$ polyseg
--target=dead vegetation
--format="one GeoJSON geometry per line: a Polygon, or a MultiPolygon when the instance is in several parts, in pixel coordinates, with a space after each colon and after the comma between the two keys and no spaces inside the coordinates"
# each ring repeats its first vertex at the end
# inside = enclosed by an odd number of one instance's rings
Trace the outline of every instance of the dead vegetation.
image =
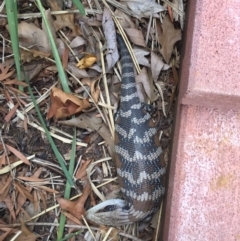
{"type": "Polygon", "coordinates": [[[158,240],[161,212],[158,212],[148,225],[133,224],[119,229],[112,227],[98,227],[84,220],[84,211],[101,201],[120,196],[113,158],[114,114],[117,109],[120,92],[121,69],[116,41],[116,31],[122,35],[127,44],[135,64],[138,93],[141,101],[152,105],[155,110],[153,116],[161,129],[161,141],[164,152],[162,158],[168,163],[170,141],[173,117],[173,108],[177,90],[180,55],[180,42],[182,34],[185,7],[181,0],[155,2],[151,0],[145,1],[82,1],[88,16],[81,16],[68,0],[66,7],[61,0],[42,1],[46,10],[45,15],[48,20],[68,81],[72,93],[64,92],[59,81],[60,76],[53,57],[46,29],[38,9],[34,1],[18,0],[18,33],[20,44],[21,63],[28,78],[42,115],[48,125],[49,134],[53,137],[59,151],[68,165],[72,152],[76,155],[73,176],[78,189],[72,189],[70,199],[63,198],[66,179],[47,140],[46,134],[36,113],[26,82],[17,80],[5,9],[1,0],[0,27],[1,31],[0,46],[1,51],[0,78],[0,121],[1,125],[0,146],[0,240],[57,240],[57,233],[61,213],[67,217],[64,236],[69,240],[158,240]],[[77,127],[76,149],[72,149],[74,130],[73,126],[77,127]]]}

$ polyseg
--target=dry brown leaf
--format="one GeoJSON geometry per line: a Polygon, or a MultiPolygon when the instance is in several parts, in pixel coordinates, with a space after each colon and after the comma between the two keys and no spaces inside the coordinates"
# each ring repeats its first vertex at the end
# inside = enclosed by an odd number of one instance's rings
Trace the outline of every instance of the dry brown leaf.
{"type": "Polygon", "coordinates": [[[1,156],[0,154],[0,170],[4,164],[5,166],[6,164],[6,155],[4,151],[1,156]]]}
{"type": "Polygon", "coordinates": [[[15,106],[14,104],[14,106],[4,118],[4,119],[8,124],[12,118],[15,114],[19,106],[18,102],[15,106]]]}
{"type": "Polygon", "coordinates": [[[9,175],[8,179],[6,175],[2,175],[4,176],[1,176],[0,189],[0,202],[1,202],[7,197],[9,190],[11,186],[11,178],[9,175]]]}
{"type": "Polygon", "coordinates": [[[21,86],[26,87],[29,85],[24,82],[20,81],[19,81],[16,79],[11,79],[13,80],[8,80],[4,81],[4,84],[7,85],[17,85],[21,86]]]}
{"type": "Polygon", "coordinates": [[[46,210],[47,209],[47,205],[45,195],[44,197],[43,192],[39,192],[40,199],[42,200],[43,205],[43,209],[46,210]]]}
{"type": "Polygon", "coordinates": [[[16,220],[16,215],[15,211],[14,204],[9,195],[7,195],[3,201],[4,201],[12,217],[15,222],[16,220]]]}
{"type": "Polygon", "coordinates": [[[23,222],[22,221],[21,228],[22,233],[14,240],[19,241],[34,241],[38,238],[35,234],[30,231],[29,230],[23,222]]]}
{"type": "Polygon", "coordinates": [[[3,91],[5,99],[10,102],[13,103],[14,103],[10,95],[8,90],[7,90],[5,87],[3,91]]]}
{"type": "MultiPolygon", "coordinates": [[[[150,101],[151,102],[155,101],[158,97],[155,93],[154,90],[154,86],[152,78],[149,78],[147,71],[148,70],[144,67],[139,75],[136,76],[136,83],[142,83],[143,87],[144,90],[148,97],[150,101]]],[[[144,102],[146,102],[145,100],[144,102]]]]}
{"type": "Polygon", "coordinates": [[[16,70],[13,70],[9,72],[10,66],[11,65],[6,65],[0,64],[0,81],[2,81],[10,77],[15,71],[16,70]]]}
{"type": "Polygon", "coordinates": [[[49,43],[48,37],[45,32],[38,27],[34,24],[32,23],[28,23],[24,21],[23,21],[18,24],[18,34],[20,38],[24,38],[25,41],[28,41],[30,47],[30,45],[32,45],[36,46],[37,49],[45,53],[49,53],[51,51],[51,47],[49,43]]]}
{"type": "Polygon", "coordinates": [[[10,151],[21,160],[25,163],[25,164],[30,165],[30,163],[26,157],[20,152],[16,149],[6,144],[6,146],[8,149],[10,151]]]}
{"type": "Polygon", "coordinates": [[[75,178],[78,179],[82,179],[87,176],[87,174],[86,170],[88,166],[91,162],[91,160],[83,160],[82,159],[81,164],[76,173],[75,178]]]}
{"type": "MultiPolygon", "coordinates": [[[[29,202],[25,207],[21,209],[21,213],[18,216],[18,220],[25,221],[29,220],[30,218],[35,216],[41,212],[40,201],[37,196],[36,190],[34,190],[33,193],[34,198],[34,202],[29,202]]],[[[28,227],[31,232],[34,228],[34,226],[32,225],[28,227]]],[[[38,216],[37,218],[35,218],[31,221],[36,222],[38,220],[38,216]]]]}
{"type": "Polygon", "coordinates": [[[153,78],[155,82],[158,80],[158,77],[160,73],[163,68],[165,69],[170,68],[170,66],[164,63],[162,59],[157,55],[153,52],[151,52],[151,69],[153,78]]]}
{"type": "Polygon", "coordinates": [[[29,190],[21,184],[17,182],[15,182],[14,185],[15,187],[18,191],[23,197],[28,199],[32,202],[34,201],[33,197],[29,190]]]}
{"type": "Polygon", "coordinates": [[[18,89],[14,88],[15,87],[8,86],[7,88],[13,91],[14,92],[15,92],[21,95],[21,96],[28,97],[28,95],[18,89]]]}
{"type": "Polygon", "coordinates": [[[34,182],[43,182],[44,180],[45,179],[41,179],[37,177],[33,176],[26,177],[24,176],[18,176],[17,178],[25,181],[34,182]]]}
{"type": "Polygon", "coordinates": [[[102,22],[102,25],[104,33],[106,40],[106,44],[107,52],[106,56],[107,64],[107,71],[111,69],[119,59],[119,55],[117,46],[116,35],[116,31],[114,23],[112,17],[111,13],[108,8],[104,7],[102,22]]]}
{"type": "Polygon", "coordinates": [[[62,57],[62,65],[64,69],[65,71],[68,65],[68,59],[69,53],[69,49],[65,46],[63,53],[61,59],[62,57]]]}
{"type": "Polygon", "coordinates": [[[162,34],[159,35],[159,41],[162,47],[160,51],[166,63],[169,63],[172,53],[174,44],[178,41],[181,40],[181,30],[179,29],[175,29],[173,23],[170,21],[169,16],[167,16],[163,19],[162,26],[162,34]]]}
{"type": "Polygon", "coordinates": [[[92,97],[96,104],[97,102],[98,104],[98,100],[100,95],[100,89],[98,85],[97,86],[98,80],[97,78],[96,80],[91,82],[90,86],[90,90],[91,94],[92,97]]]}
{"type": "Polygon", "coordinates": [[[173,18],[173,14],[172,7],[168,5],[167,7],[168,11],[168,12],[169,17],[171,21],[172,23],[174,19],[173,18]]]}
{"type": "Polygon", "coordinates": [[[5,238],[11,233],[13,229],[8,229],[10,230],[5,231],[5,233],[0,236],[0,241],[5,241],[6,239],[5,238]]]}
{"type": "Polygon", "coordinates": [[[150,67],[150,65],[149,61],[145,56],[149,54],[149,51],[146,51],[145,49],[137,47],[138,48],[134,47],[136,48],[133,48],[134,53],[139,64],[147,67],[150,67]]]}
{"type": "Polygon", "coordinates": [[[87,109],[91,106],[88,100],[86,99],[80,99],[72,94],[66,93],[59,89],[55,87],[53,87],[51,93],[51,106],[47,114],[47,119],[54,117],[55,121],[56,120],[60,118],[67,117],[77,113],[83,110],[87,109]]]}
{"type": "Polygon", "coordinates": [[[89,129],[97,131],[105,141],[109,154],[113,157],[115,150],[115,146],[111,135],[109,129],[103,121],[102,118],[98,118],[97,119],[95,111],[91,113],[84,113],[80,116],[78,118],[74,118],[70,120],[64,121],[59,121],[59,123],[74,126],[76,126],[83,129],[89,129]]]}
{"type": "Polygon", "coordinates": [[[72,74],[78,78],[86,78],[91,76],[86,72],[86,70],[84,69],[80,69],[75,66],[75,64],[71,63],[68,64],[68,69],[72,74]]]}
{"type": "Polygon", "coordinates": [[[79,69],[85,69],[90,67],[97,61],[97,57],[91,54],[89,54],[87,55],[80,60],[76,65],[79,69]]]}
{"type": "Polygon", "coordinates": [[[67,218],[73,222],[73,224],[75,224],[82,225],[82,224],[78,218],[77,218],[73,215],[72,214],[65,211],[61,211],[61,213],[63,213],[67,218]]]}
{"type": "MultiPolygon", "coordinates": [[[[20,212],[21,208],[26,201],[26,197],[22,196],[23,195],[18,195],[17,200],[18,206],[18,210],[17,208],[16,214],[18,214],[20,212]]],[[[39,177],[43,169],[44,168],[38,168],[32,176],[35,177],[39,177]]],[[[32,189],[32,187],[28,186],[30,187],[27,187],[27,189],[30,193],[32,189]]]]}
{"type": "MultiPolygon", "coordinates": [[[[63,28],[67,27],[71,29],[72,30],[71,35],[72,36],[78,36],[81,34],[80,30],[79,25],[75,24],[74,21],[74,14],[68,13],[66,14],[55,15],[56,20],[53,23],[56,31],[57,31],[63,28]]],[[[57,1],[53,1],[49,0],[47,1],[49,5],[50,6],[52,11],[60,11],[62,10],[60,6],[58,5],[57,1]]]]}
{"type": "Polygon", "coordinates": [[[142,31],[140,30],[129,28],[127,28],[125,29],[126,33],[130,39],[132,43],[136,44],[137,45],[145,47],[146,45],[144,37],[142,31]]]}
{"type": "Polygon", "coordinates": [[[33,49],[30,49],[29,51],[22,49],[20,49],[20,53],[21,59],[24,63],[26,62],[28,63],[37,58],[37,57],[42,58],[49,57],[50,55],[49,51],[48,53],[47,53],[33,49]]]}
{"type": "Polygon", "coordinates": [[[78,200],[76,201],[70,201],[63,198],[61,198],[57,199],[57,200],[59,204],[62,209],[67,211],[79,220],[83,219],[82,218],[82,214],[83,216],[85,213],[84,205],[86,200],[91,192],[91,187],[88,181],[85,187],[82,194],[78,200]]]}
{"type": "Polygon", "coordinates": [[[135,28],[135,24],[133,20],[130,16],[126,14],[122,11],[118,9],[116,9],[114,13],[114,14],[118,19],[119,22],[123,29],[128,28],[135,28]]]}
{"type": "Polygon", "coordinates": [[[84,38],[80,36],[76,36],[70,43],[69,46],[72,48],[76,48],[86,44],[86,42],[84,38]]]}
{"type": "Polygon", "coordinates": [[[152,15],[158,17],[157,13],[164,11],[166,11],[166,8],[162,6],[153,0],[144,0],[146,1],[138,0],[129,0],[127,1],[126,2],[127,6],[135,13],[135,16],[140,18],[143,17],[148,17],[152,15]]]}
{"type": "Polygon", "coordinates": [[[60,193],[58,191],[45,186],[37,186],[37,187],[42,189],[50,193],[56,193],[54,194],[60,193]]]}

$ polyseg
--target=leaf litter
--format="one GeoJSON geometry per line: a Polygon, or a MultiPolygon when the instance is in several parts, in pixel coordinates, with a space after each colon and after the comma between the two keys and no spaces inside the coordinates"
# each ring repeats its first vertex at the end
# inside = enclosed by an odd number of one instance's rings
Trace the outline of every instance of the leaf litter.
{"type": "MultiPolygon", "coordinates": [[[[142,102],[152,105],[154,110],[153,117],[159,124],[163,154],[162,158],[167,164],[169,155],[169,147],[173,117],[173,109],[177,93],[179,58],[179,49],[177,44],[181,39],[186,1],[175,0],[171,3],[164,1],[156,2],[152,0],[144,1],[114,1],[90,2],[82,1],[89,15],[84,17],[75,11],[71,4],[64,7],[67,11],[53,16],[53,11],[62,11],[63,7],[57,1],[46,1],[46,15],[67,75],[72,93],[64,93],[58,81],[59,76],[54,63],[45,27],[35,5],[29,1],[19,2],[20,15],[28,13],[29,19],[19,19],[18,28],[22,64],[31,80],[31,85],[41,111],[50,128],[53,137],[62,155],[68,160],[71,152],[72,126],[78,127],[75,173],[74,177],[83,194],[79,196],[74,189],[70,200],[62,199],[66,180],[47,141],[35,111],[25,81],[17,81],[9,36],[7,21],[1,16],[0,27],[6,43],[0,40],[0,51],[3,56],[0,66],[0,109],[2,130],[0,134],[0,240],[8,240],[16,236],[16,240],[36,240],[40,237],[44,240],[57,240],[57,225],[53,223],[59,219],[59,212],[64,213],[67,218],[67,234],[82,229],[78,236],[73,236],[70,240],[158,240],[158,233],[153,231],[159,224],[161,212],[158,212],[148,225],[131,225],[127,228],[97,227],[83,219],[87,209],[103,200],[120,196],[114,161],[114,120],[113,116],[117,109],[120,95],[120,81],[121,71],[116,39],[116,30],[120,33],[127,43],[132,56],[137,60],[135,63],[138,94],[142,102]]],[[[1,14],[6,14],[4,7],[1,14]]]]}

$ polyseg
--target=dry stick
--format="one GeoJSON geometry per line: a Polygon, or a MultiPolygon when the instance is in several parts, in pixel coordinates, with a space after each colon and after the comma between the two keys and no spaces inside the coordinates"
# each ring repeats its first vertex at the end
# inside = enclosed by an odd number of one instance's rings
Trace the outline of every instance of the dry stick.
{"type": "Polygon", "coordinates": [[[108,2],[112,5],[124,12],[125,14],[129,15],[138,19],[138,17],[134,15],[137,15],[131,10],[130,10],[125,6],[118,2],[114,0],[105,0],[108,2]]]}
{"type": "MultiPolygon", "coordinates": [[[[25,225],[30,226],[34,225],[35,226],[53,226],[58,227],[59,225],[60,224],[52,223],[44,223],[28,222],[29,223],[25,223],[25,225]]],[[[126,233],[122,231],[121,230],[118,234],[124,237],[132,239],[134,241],[145,241],[142,239],[140,239],[136,237],[126,233]]],[[[84,229],[88,229],[88,227],[84,225],[76,225],[66,224],[65,227],[68,228],[84,229]]],[[[19,227],[22,225],[19,223],[15,223],[17,224],[10,224],[8,225],[0,224],[0,228],[14,228],[19,227]]],[[[92,230],[96,231],[100,231],[100,228],[95,227],[91,227],[92,230]]]]}
{"type": "Polygon", "coordinates": [[[162,210],[163,202],[161,202],[159,213],[158,215],[157,226],[156,230],[155,235],[154,241],[158,241],[158,238],[160,230],[161,218],[162,214],[162,210]]]}
{"type": "MultiPolygon", "coordinates": [[[[18,13],[17,18],[22,19],[36,18],[40,18],[42,16],[40,12],[36,12],[38,13],[29,13],[19,14],[18,13]]],[[[50,11],[51,15],[60,15],[72,13],[79,13],[79,10],[77,9],[68,9],[70,10],[54,11],[50,11]]],[[[88,14],[102,14],[102,11],[98,10],[94,10],[88,9],[85,8],[85,12],[88,14]]],[[[0,14],[0,17],[5,18],[8,16],[5,14],[0,14]]]]}
{"type": "Polygon", "coordinates": [[[105,236],[103,240],[101,241],[107,241],[107,237],[108,238],[110,234],[113,229],[113,227],[112,227],[108,229],[108,231],[105,236]]]}
{"type": "Polygon", "coordinates": [[[91,235],[94,240],[97,241],[93,233],[86,220],[82,214],[82,218],[91,235]]]}
{"type": "Polygon", "coordinates": [[[161,96],[162,102],[162,107],[164,116],[166,117],[166,112],[164,103],[164,99],[163,92],[159,83],[156,83],[157,88],[161,96]]]}
{"type": "Polygon", "coordinates": [[[150,30],[153,17],[153,11],[151,11],[151,13],[149,21],[147,31],[147,32],[146,36],[147,34],[146,38],[145,43],[147,45],[149,37],[150,30]]]}
{"type": "MultiPolygon", "coordinates": [[[[101,42],[98,37],[94,30],[92,28],[93,34],[99,44],[100,54],[101,61],[102,67],[102,73],[104,85],[105,91],[106,93],[107,103],[110,107],[111,106],[110,99],[110,97],[107,83],[105,67],[105,64],[102,51],[103,46],[102,46],[101,42]]],[[[113,114],[111,109],[107,110],[108,109],[105,109],[106,115],[106,117],[111,134],[114,140],[114,129],[115,131],[114,123],[113,114]],[[109,111],[109,116],[110,120],[108,120],[108,113],[109,111]]],[[[103,103],[104,103],[104,99],[101,93],[100,97],[103,103]]]]}
{"type": "MultiPolygon", "coordinates": [[[[103,78],[104,86],[106,94],[107,104],[110,105],[111,105],[110,100],[110,96],[108,87],[107,82],[105,66],[102,52],[102,45],[100,41],[99,42],[99,47],[101,51],[101,55],[100,53],[101,58],[102,68],[103,78]]],[[[114,140],[114,122],[112,110],[108,110],[111,124],[110,124],[109,128],[113,138],[114,140]]]]}
{"type": "Polygon", "coordinates": [[[65,34],[60,30],[59,32],[61,33],[59,35],[64,44],[66,45],[72,54],[75,58],[78,63],[79,61],[79,59],[75,54],[72,48],[70,47],[69,42],[70,42],[65,34]]]}

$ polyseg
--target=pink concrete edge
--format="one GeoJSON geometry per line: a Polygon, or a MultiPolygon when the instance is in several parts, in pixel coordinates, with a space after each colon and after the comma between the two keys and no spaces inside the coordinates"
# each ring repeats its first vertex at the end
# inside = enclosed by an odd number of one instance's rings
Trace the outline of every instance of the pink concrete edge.
{"type": "Polygon", "coordinates": [[[183,45],[181,55],[181,60],[180,73],[179,78],[181,82],[180,85],[179,94],[175,109],[175,116],[173,126],[172,137],[172,141],[170,161],[168,165],[168,172],[166,178],[166,195],[163,206],[163,216],[161,224],[162,236],[161,240],[166,241],[171,241],[166,238],[170,235],[169,234],[170,221],[171,213],[172,199],[173,193],[174,179],[169,177],[173,177],[175,173],[176,161],[176,156],[179,144],[178,139],[179,141],[180,130],[179,130],[182,112],[182,105],[180,101],[183,97],[186,92],[187,87],[188,83],[185,80],[189,73],[189,69],[191,54],[192,38],[187,37],[190,35],[191,37],[193,32],[193,27],[194,27],[192,22],[195,14],[196,8],[196,0],[192,0],[188,2],[188,6],[186,16],[185,28],[183,36],[183,45]]]}

